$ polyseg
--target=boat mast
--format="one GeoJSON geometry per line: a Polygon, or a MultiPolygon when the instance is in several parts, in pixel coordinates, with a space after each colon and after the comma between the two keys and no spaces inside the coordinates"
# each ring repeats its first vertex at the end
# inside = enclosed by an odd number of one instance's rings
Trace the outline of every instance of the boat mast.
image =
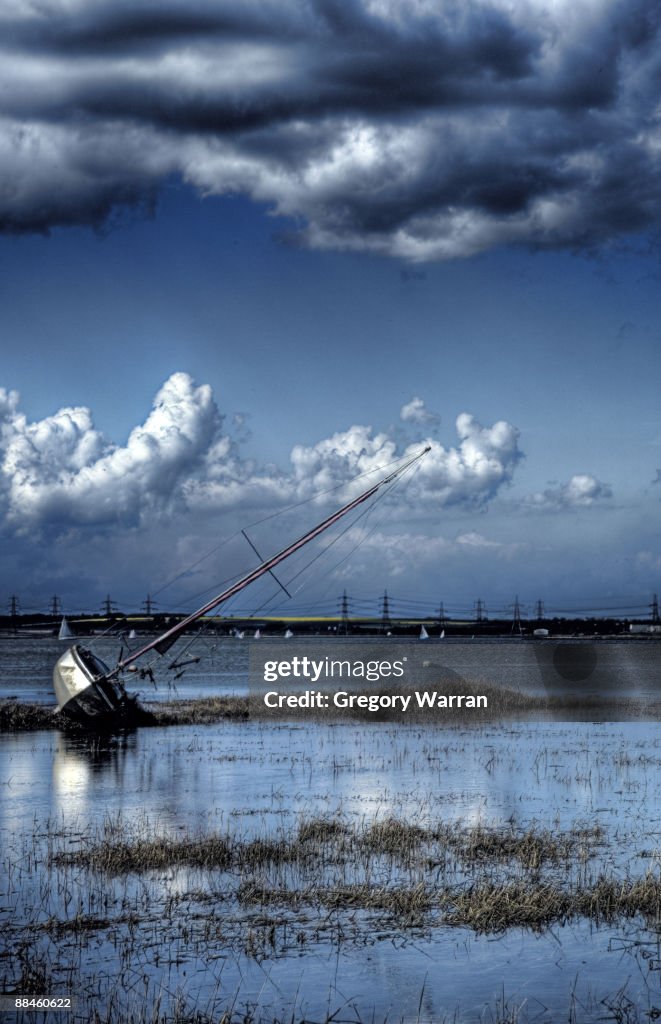
{"type": "Polygon", "coordinates": [[[157,638],[118,662],[111,675],[116,674],[153,649],[163,654],[174,642],[178,636],[197,620],[274,568],[282,561],[314,539],[348,513],[366,501],[385,485],[391,482],[431,450],[427,447],[396,470],[335,512],[301,537],[264,562],[235,583],[157,638]]]}

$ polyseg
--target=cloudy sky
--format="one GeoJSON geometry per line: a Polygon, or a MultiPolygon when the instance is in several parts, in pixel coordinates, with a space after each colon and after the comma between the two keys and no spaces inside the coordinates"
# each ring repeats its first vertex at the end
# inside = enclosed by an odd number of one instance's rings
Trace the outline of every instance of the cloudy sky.
{"type": "MultiPolygon", "coordinates": [[[[253,528],[266,554],[351,490],[348,482],[428,443],[433,449],[407,484],[340,538],[309,572],[291,607],[331,608],[344,587],[363,609],[387,588],[395,597],[464,612],[481,596],[494,613],[518,596],[530,608],[539,597],[551,608],[638,608],[661,588],[660,238],[661,213],[661,15],[655,2],[312,0],[302,3],[207,0],[6,0],[0,12],[0,522],[3,605],[14,592],[25,609],[44,607],[55,593],[70,611],[96,608],[107,591],[126,610],[176,576],[158,600],[178,608],[255,558],[245,544],[229,543],[197,566],[196,560],[238,529],[295,504],[298,508],[253,528]]],[[[241,606],[257,608],[271,594],[267,586],[241,606]]]]}

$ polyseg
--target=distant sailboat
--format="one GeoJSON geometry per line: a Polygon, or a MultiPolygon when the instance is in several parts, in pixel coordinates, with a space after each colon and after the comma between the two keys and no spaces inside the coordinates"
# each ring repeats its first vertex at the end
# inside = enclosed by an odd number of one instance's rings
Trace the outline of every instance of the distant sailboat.
{"type": "Polygon", "coordinates": [[[137,635],[135,629],[131,629],[129,633],[128,634],[128,639],[130,640],[137,639],[137,635]]]}
{"type": "Polygon", "coordinates": [[[440,635],[439,639],[444,639],[445,637],[445,630],[443,629],[440,635]]]}
{"type": "Polygon", "coordinates": [[[75,636],[73,632],[72,632],[66,619],[67,618],[63,616],[59,630],[58,637],[59,640],[68,640],[75,636]]]}
{"type": "Polygon", "coordinates": [[[429,635],[424,625],[422,625],[420,630],[419,639],[421,640],[428,639],[429,635]]]}
{"type": "Polygon", "coordinates": [[[254,633],[254,639],[258,639],[261,637],[261,633],[259,628],[257,628],[254,633]]]}
{"type": "Polygon", "coordinates": [[[291,629],[287,629],[284,635],[285,638],[292,638],[294,635],[291,629]]]}

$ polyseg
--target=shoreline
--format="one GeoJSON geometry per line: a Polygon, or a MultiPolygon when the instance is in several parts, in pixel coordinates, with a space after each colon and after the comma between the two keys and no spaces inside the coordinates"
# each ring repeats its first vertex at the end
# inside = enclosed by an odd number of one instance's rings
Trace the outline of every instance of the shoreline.
{"type": "MultiPolygon", "coordinates": [[[[519,721],[656,721],[661,719],[661,700],[638,700],[582,695],[533,696],[506,689],[482,686],[480,692],[488,695],[488,707],[472,707],[460,704],[443,709],[444,715],[421,706],[409,711],[384,706],[375,711],[363,706],[375,691],[356,691],[354,704],[348,708],[332,707],[314,708],[285,706],[276,708],[265,707],[261,695],[235,696],[217,696],[158,702],[143,702],[135,721],[119,730],[104,729],[103,732],[191,725],[213,725],[224,721],[301,722],[315,723],[342,722],[349,724],[368,721],[436,726],[479,724],[519,721]]],[[[63,715],[51,706],[7,698],[0,700],[0,734],[51,730],[86,735],[96,731],[63,715]]],[[[465,687],[463,696],[466,701],[473,697],[472,688],[465,687]]]]}

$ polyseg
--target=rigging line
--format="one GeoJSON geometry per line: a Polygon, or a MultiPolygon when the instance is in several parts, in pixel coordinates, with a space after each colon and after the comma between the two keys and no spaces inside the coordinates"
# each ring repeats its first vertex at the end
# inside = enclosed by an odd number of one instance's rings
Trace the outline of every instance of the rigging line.
{"type": "MultiPolygon", "coordinates": [[[[391,490],[395,488],[398,484],[413,467],[409,467],[397,478],[388,485],[384,491],[377,495],[373,503],[365,509],[344,529],[319,552],[311,559],[293,576],[287,581],[288,587],[316,561],[324,555],[347,533],[356,526],[361,519],[366,518],[374,511],[378,502],[386,497],[391,490]]],[[[378,527],[383,520],[383,515],[366,535],[360,538],[348,554],[328,570],[327,574],[348,559],[354,552],[378,527]]],[[[259,606],[253,614],[256,614],[273,601],[277,594],[272,594],[263,604],[259,606]]],[[[293,596],[300,592],[306,584],[305,580],[294,592],[293,596]]],[[[420,467],[416,466],[414,472],[420,467]]]]}
{"type": "MultiPolygon", "coordinates": [[[[186,575],[208,558],[210,557],[239,535],[241,531],[237,530],[231,535],[222,540],[218,545],[208,551],[194,562],[186,567],[178,574],[165,583],[159,588],[151,592],[151,597],[156,597],[166,589],[186,575]]],[[[231,577],[226,580],[222,581],[222,585],[226,582],[230,582],[235,577],[231,577]]]]}
{"type": "MultiPolygon", "coordinates": [[[[333,493],[346,485],[348,481],[344,481],[314,494],[307,498],[283,508],[260,519],[248,523],[244,529],[251,529],[256,526],[301,507],[325,495],[333,493]]],[[[208,551],[174,577],[163,584],[157,589],[151,592],[153,597],[157,596],[227,544],[239,535],[244,530],[237,530],[208,551]]],[[[373,468],[351,478],[350,483],[357,481],[371,474],[380,472],[404,460],[409,456],[403,455],[384,464],[373,468]]],[[[231,577],[221,583],[230,582],[235,577],[231,577]]]]}
{"type": "MultiPolygon", "coordinates": [[[[337,562],[327,570],[326,575],[328,575],[349,559],[360,546],[373,534],[383,521],[385,515],[382,515],[372,526],[366,534],[358,539],[351,550],[337,562]]],[[[386,497],[389,491],[399,483],[399,477],[383,492],[382,497],[386,497]]],[[[376,502],[364,512],[366,518],[376,507],[376,502]]],[[[319,557],[331,548],[335,540],[327,545],[323,552],[317,557],[319,557]]],[[[358,519],[347,528],[350,529],[358,523],[358,519]]],[[[289,581],[289,584],[301,574],[299,573],[289,581]]],[[[295,594],[299,592],[304,584],[293,592],[295,594]]],[[[420,466],[416,466],[412,473],[416,473],[420,466]]],[[[326,593],[329,587],[323,592],[326,593]]],[[[403,479],[405,474],[401,474],[403,479]]]]}
{"type": "MultiPolygon", "coordinates": [[[[185,655],[191,648],[208,630],[208,626],[204,623],[195,635],[191,637],[181,650],[177,652],[175,661],[185,655]]],[[[162,662],[162,656],[156,652],[153,658],[149,661],[146,667],[146,671],[153,671],[155,667],[168,672],[172,670],[172,665],[167,666],[163,670],[162,662]]],[[[173,685],[168,680],[168,686],[173,685]]]]}
{"type": "Polygon", "coordinates": [[[365,490],[333,512],[297,539],[287,545],[262,564],[248,573],[228,588],[214,597],[141,648],[120,661],[112,673],[108,673],[108,678],[116,677],[130,665],[152,650],[157,649],[162,655],[190,625],[224,602],[247,587],[273,568],[314,540],[348,514],[360,506],[368,503],[370,499],[427,454],[432,449],[430,444],[411,459],[384,478],[371,485],[365,490]]]}
{"type": "Polygon", "coordinates": [[[295,503],[248,524],[245,528],[249,529],[285,513],[305,505],[325,495],[333,493],[338,490],[364,478],[375,473],[380,473],[398,463],[410,458],[410,453],[408,453],[368,470],[364,471],[347,481],[343,481],[324,490],[317,492],[310,497],[295,503]]]}
{"type": "MultiPolygon", "coordinates": [[[[375,532],[382,523],[385,516],[385,509],[383,513],[366,533],[361,537],[357,541],[347,554],[327,570],[326,575],[328,576],[352,556],[357,549],[375,532]]],[[[385,498],[390,490],[397,486],[400,481],[405,476],[405,472],[401,477],[392,482],[389,487],[385,490],[381,496],[385,498]]],[[[371,514],[376,507],[376,502],[365,511],[365,518],[371,514]]],[[[421,466],[417,465],[414,467],[409,467],[412,471],[414,476],[421,466]]],[[[324,554],[332,547],[332,542],[324,550],[324,554]]],[[[294,591],[295,594],[299,592],[304,584],[294,591]]],[[[323,593],[327,593],[330,582],[323,593]]],[[[350,525],[355,526],[358,520],[350,525]]]]}
{"type": "MultiPolygon", "coordinates": [[[[206,588],[186,597],[186,603],[189,604],[196,601],[208,593],[216,591],[220,587],[239,579],[245,571],[243,568],[236,573],[219,581],[216,581],[206,588]]],[[[243,531],[239,530],[234,536],[237,536],[243,531]]],[[[228,606],[234,598],[230,598],[228,602],[228,606]]]]}
{"type": "MultiPolygon", "coordinates": [[[[371,513],[375,507],[378,500],[385,495],[394,484],[390,484],[388,488],[380,495],[377,496],[371,505],[361,511],[354,521],[351,522],[328,544],[319,552],[310,559],[292,578],[287,581],[287,585],[289,586],[316,561],[320,558],[349,531],[354,528],[361,519],[371,513]]],[[[274,592],[259,605],[252,614],[255,615],[272,603],[278,595],[278,592],[274,592]]],[[[299,592],[304,584],[303,584],[294,591],[294,595],[299,592]]]]}
{"type": "MultiPolygon", "coordinates": [[[[111,638],[113,631],[117,631],[119,623],[115,622],[110,624],[107,628],[100,633],[94,635],[86,645],[94,652],[94,646],[99,640],[111,638]]],[[[118,632],[114,633],[115,638],[119,638],[118,632]]]]}
{"type": "MultiPolygon", "coordinates": [[[[376,502],[362,514],[335,538],[305,566],[300,570],[287,582],[291,585],[313,562],[317,560],[327,553],[347,532],[357,525],[361,518],[366,518],[376,507],[376,502]]],[[[352,550],[352,553],[362,544],[378,525],[378,521],[373,528],[365,536],[360,538],[352,550]]],[[[383,498],[387,494],[387,490],[383,494],[383,498]]],[[[296,592],[301,589],[299,587],[296,592]]]]}
{"type": "MultiPolygon", "coordinates": [[[[293,582],[327,551],[333,544],[340,540],[342,536],[355,526],[357,522],[367,514],[369,510],[365,510],[357,517],[356,521],[347,526],[334,540],[319,552],[302,567],[300,571],[287,581],[287,585],[291,586],[293,582]]],[[[273,603],[279,595],[279,591],[275,591],[268,596],[251,614],[253,617],[273,603]]],[[[303,583],[292,592],[294,593],[289,595],[291,599],[300,591],[305,584],[303,583]]]]}
{"type": "MultiPolygon", "coordinates": [[[[383,521],[385,515],[385,511],[366,533],[358,539],[349,552],[326,571],[327,576],[350,558],[359,547],[366,542],[371,535],[376,531],[383,521]]],[[[405,472],[401,477],[392,482],[386,490],[381,494],[380,498],[385,498],[389,491],[396,487],[405,476],[405,472]]],[[[328,544],[324,550],[316,557],[320,557],[324,554],[340,539],[340,535],[328,544]]],[[[376,500],[364,513],[365,520],[376,508],[376,500]]],[[[349,529],[356,525],[363,516],[361,515],[342,533],[347,533],[349,529]]],[[[306,585],[305,581],[293,592],[296,594],[306,585]]],[[[300,575],[302,570],[288,582],[290,583],[300,575]]],[[[413,471],[413,475],[420,468],[417,465],[413,471]]],[[[328,590],[328,585],[325,592],[325,594],[328,590]]]]}
{"type": "MultiPolygon", "coordinates": [[[[375,506],[377,501],[392,487],[392,482],[383,494],[377,494],[370,505],[360,511],[359,515],[342,530],[334,540],[304,564],[301,570],[292,579],[288,581],[288,586],[303,572],[311,565],[334,543],[338,540],[360,520],[364,516],[370,512],[375,506]]],[[[251,616],[253,617],[273,603],[278,596],[278,592],[274,591],[267,597],[251,612],[251,616]]],[[[298,593],[300,587],[294,592],[298,593]]],[[[294,595],[288,594],[290,598],[294,595]]]]}

